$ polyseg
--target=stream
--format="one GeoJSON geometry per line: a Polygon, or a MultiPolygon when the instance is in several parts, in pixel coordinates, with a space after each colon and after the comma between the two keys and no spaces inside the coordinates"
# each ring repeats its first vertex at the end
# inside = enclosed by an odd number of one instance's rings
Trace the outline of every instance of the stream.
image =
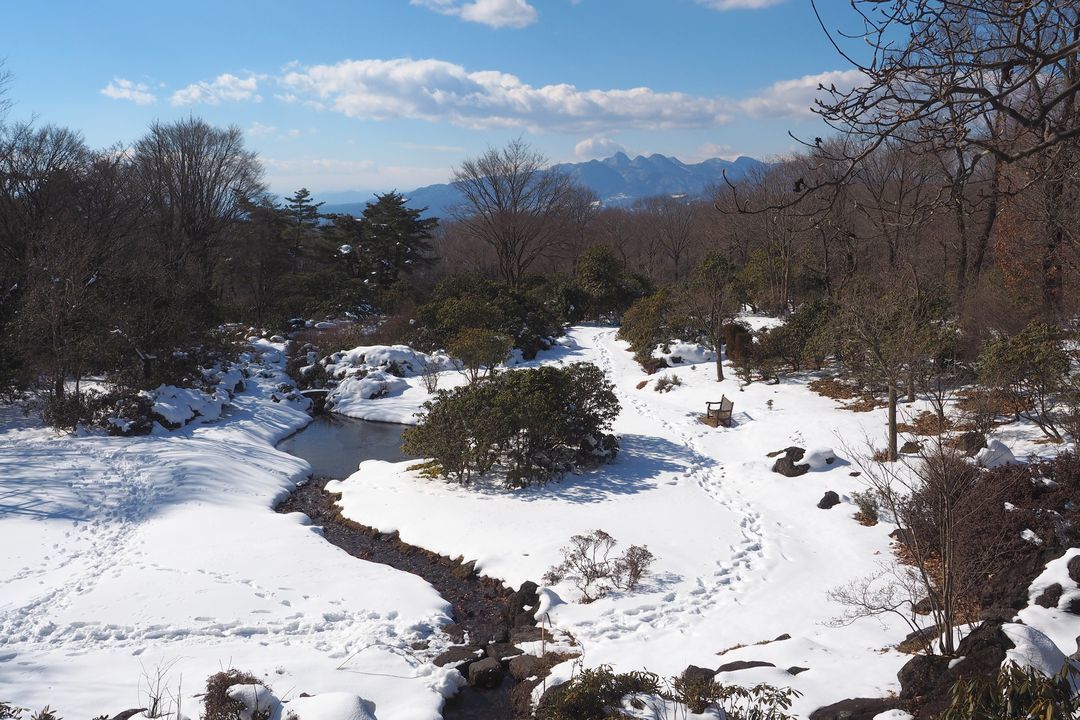
{"type": "MultiPolygon", "coordinates": [[[[337,496],[325,491],[326,482],[353,474],[362,460],[374,459],[396,461],[411,459],[400,452],[401,436],[405,426],[359,420],[333,415],[320,415],[304,429],[278,444],[279,449],[308,461],[313,469],[312,479],[294,490],[275,510],[282,513],[302,512],[310,517],[314,525],[321,526],[326,540],[356,557],[417,575],[432,585],[451,606],[454,624],[443,629],[456,643],[461,643],[465,633],[474,638],[504,642],[508,639],[510,630],[505,609],[512,591],[496,580],[475,574],[470,566],[401,541],[395,533],[382,533],[344,518],[335,504],[337,496]]],[[[509,720],[515,716],[510,695],[514,685],[508,674],[499,688],[482,690],[465,685],[454,698],[448,700],[443,710],[444,720],[509,720]]]]}

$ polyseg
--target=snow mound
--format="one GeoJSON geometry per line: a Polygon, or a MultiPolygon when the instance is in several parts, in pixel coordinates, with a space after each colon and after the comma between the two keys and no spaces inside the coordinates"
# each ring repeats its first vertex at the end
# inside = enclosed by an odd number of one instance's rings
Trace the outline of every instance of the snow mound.
{"type": "Polygon", "coordinates": [[[874,716],[873,720],[913,720],[913,716],[909,713],[905,711],[897,709],[893,709],[874,716]]]}
{"type": "Polygon", "coordinates": [[[838,465],[838,459],[836,453],[830,448],[820,447],[809,449],[806,453],[800,463],[810,465],[811,470],[818,471],[828,470],[838,465]]]}
{"type": "Polygon", "coordinates": [[[162,385],[150,393],[154,401],[152,411],[163,419],[172,427],[179,427],[198,417],[205,421],[211,421],[220,418],[222,409],[228,400],[227,394],[216,392],[212,395],[194,388],[181,388],[169,385],[162,385]]]}
{"type": "Polygon", "coordinates": [[[716,358],[715,353],[701,344],[676,341],[668,346],[666,352],[662,345],[657,348],[656,355],[669,361],[669,364],[692,364],[708,362],[714,362],[716,358]],[[680,362],[675,362],[674,358],[678,358],[680,362]]]}
{"type": "Polygon", "coordinates": [[[412,377],[420,375],[428,363],[434,362],[441,368],[448,363],[448,359],[442,356],[420,353],[405,345],[374,345],[356,347],[350,350],[337,352],[327,357],[325,361],[327,373],[332,377],[343,378],[352,370],[361,368],[370,371],[386,371],[401,377],[412,377]]]}
{"type": "Polygon", "coordinates": [[[377,720],[375,704],[358,696],[345,692],[334,692],[299,698],[288,703],[285,720],[377,720]]]}
{"type": "Polygon", "coordinates": [[[983,468],[991,469],[1004,465],[1013,464],[1017,464],[1018,461],[1010,449],[998,439],[989,440],[988,446],[979,451],[975,458],[976,463],[983,468]]]}
{"type": "Polygon", "coordinates": [[[408,384],[402,379],[384,372],[375,372],[362,377],[350,377],[343,380],[328,396],[328,405],[338,406],[351,400],[369,400],[388,396],[396,391],[402,391],[408,384]]]}
{"type": "Polygon", "coordinates": [[[1026,625],[1014,624],[1004,624],[1001,629],[1016,647],[1006,652],[1006,661],[1010,660],[1023,667],[1029,667],[1051,676],[1058,674],[1068,661],[1067,657],[1048,636],[1036,629],[1026,625]]]}
{"type": "Polygon", "coordinates": [[[238,684],[229,687],[226,691],[227,696],[242,703],[245,707],[239,714],[240,720],[253,720],[257,717],[264,718],[269,710],[269,720],[280,720],[282,712],[282,705],[279,699],[266,687],[260,684],[238,684]]]}

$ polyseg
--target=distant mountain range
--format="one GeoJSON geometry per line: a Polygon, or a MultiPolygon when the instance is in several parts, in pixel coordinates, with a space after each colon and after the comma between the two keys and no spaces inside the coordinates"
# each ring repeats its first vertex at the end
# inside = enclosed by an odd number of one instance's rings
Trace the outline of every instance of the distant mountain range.
{"type": "MultiPolygon", "coordinates": [[[[698,197],[704,196],[710,187],[723,183],[724,171],[731,182],[738,182],[749,174],[766,167],[765,163],[749,157],[740,157],[733,161],[716,158],[693,164],[684,163],[673,157],[656,154],[631,158],[620,151],[609,158],[578,163],[565,163],[554,166],[597,194],[604,206],[612,207],[627,206],[640,199],[659,195],[698,197]]],[[[450,208],[461,201],[461,196],[451,184],[434,184],[404,193],[411,208],[428,208],[428,215],[446,217],[450,208]]],[[[345,202],[350,193],[329,193],[319,197],[327,202],[321,212],[360,215],[368,200],[345,202]]]]}

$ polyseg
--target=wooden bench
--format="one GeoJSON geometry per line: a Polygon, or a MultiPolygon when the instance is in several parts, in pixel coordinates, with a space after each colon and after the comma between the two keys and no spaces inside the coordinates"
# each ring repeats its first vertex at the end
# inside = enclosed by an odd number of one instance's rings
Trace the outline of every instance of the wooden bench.
{"type": "Polygon", "coordinates": [[[707,401],[707,407],[704,422],[715,427],[722,425],[730,428],[733,409],[733,401],[723,396],[720,402],[707,401]]]}

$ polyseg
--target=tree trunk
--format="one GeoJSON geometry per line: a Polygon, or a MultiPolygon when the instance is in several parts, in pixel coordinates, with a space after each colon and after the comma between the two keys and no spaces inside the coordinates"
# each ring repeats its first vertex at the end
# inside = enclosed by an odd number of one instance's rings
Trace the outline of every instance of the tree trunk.
{"type": "Polygon", "coordinates": [[[715,343],[716,355],[716,364],[717,382],[721,382],[724,380],[724,376],[722,364],[722,343],[715,343]]]}
{"type": "Polygon", "coordinates": [[[888,383],[888,462],[894,462],[898,459],[897,436],[897,404],[898,398],[897,383],[894,379],[890,379],[888,383]]]}

